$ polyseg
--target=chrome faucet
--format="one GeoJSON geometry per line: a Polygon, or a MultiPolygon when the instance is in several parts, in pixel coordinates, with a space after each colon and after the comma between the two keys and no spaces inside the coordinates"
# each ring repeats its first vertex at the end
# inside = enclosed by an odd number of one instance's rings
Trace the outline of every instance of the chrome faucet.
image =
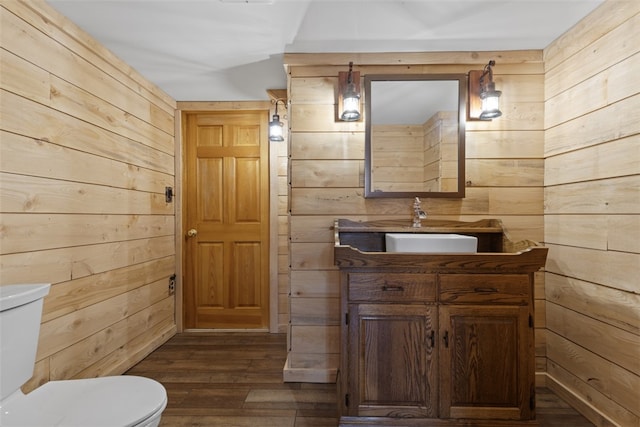
{"type": "Polygon", "coordinates": [[[417,197],[416,196],[413,205],[414,216],[413,217],[413,225],[411,225],[415,228],[420,228],[421,226],[421,220],[427,218],[427,214],[421,209],[421,203],[419,198],[417,197]]]}

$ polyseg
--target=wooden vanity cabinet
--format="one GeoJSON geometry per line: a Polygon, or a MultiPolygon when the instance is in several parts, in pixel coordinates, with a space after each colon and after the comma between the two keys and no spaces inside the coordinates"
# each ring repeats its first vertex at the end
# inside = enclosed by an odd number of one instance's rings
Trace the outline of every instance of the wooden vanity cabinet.
{"type": "Polygon", "coordinates": [[[377,224],[371,237],[346,233],[352,243],[366,241],[368,251],[339,243],[340,233],[336,233],[335,259],[341,273],[341,310],[344,317],[341,329],[341,358],[339,374],[339,390],[340,426],[467,426],[486,427],[535,425],[535,386],[533,300],[534,273],[545,264],[547,248],[537,247],[516,253],[430,254],[387,253],[370,249],[378,244],[380,231],[377,224]]]}

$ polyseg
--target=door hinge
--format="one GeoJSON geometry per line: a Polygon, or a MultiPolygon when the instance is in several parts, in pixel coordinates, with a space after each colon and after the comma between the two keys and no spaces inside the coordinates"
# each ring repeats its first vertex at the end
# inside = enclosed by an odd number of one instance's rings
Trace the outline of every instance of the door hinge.
{"type": "Polygon", "coordinates": [[[534,323],[533,316],[530,314],[528,319],[529,323],[529,327],[532,328],[534,327],[534,323]]]}
{"type": "Polygon", "coordinates": [[[349,394],[345,394],[345,407],[349,407],[349,394]]]}
{"type": "Polygon", "coordinates": [[[449,335],[448,331],[445,331],[443,336],[443,340],[445,345],[445,348],[448,348],[449,346],[449,335]]]}
{"type": "Polygon", "coordinates": [[[349,313],[345,313],[345,325],[349,325],[349,313]]]}

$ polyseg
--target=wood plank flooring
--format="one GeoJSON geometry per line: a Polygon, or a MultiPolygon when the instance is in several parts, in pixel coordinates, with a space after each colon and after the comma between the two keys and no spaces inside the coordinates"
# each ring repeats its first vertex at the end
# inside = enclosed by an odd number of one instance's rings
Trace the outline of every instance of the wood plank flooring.
{"type": "MultiPolygon", "coordinates": [[[[216,333],[179,333],[126,373],[157,379],[166,387],[168,395],[168,404],[163,414],[160,427],[205,426],[248,427],[337,427],[336,384],[282,383],[282,371],[287,355],[285,334],[251,333],[216,333]]],[[[548,389],[537,389],[537,414],[541,427],[590,427],[594,426],[548,389]]]]}

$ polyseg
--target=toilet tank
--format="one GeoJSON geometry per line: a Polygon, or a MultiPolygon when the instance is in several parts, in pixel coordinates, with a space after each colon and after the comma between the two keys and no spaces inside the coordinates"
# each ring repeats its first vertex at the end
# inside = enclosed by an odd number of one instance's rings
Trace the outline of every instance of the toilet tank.
{"type": "Polygon", "coordinates": [[[33,374],[39,334],[43,303],[43,299],[49,292],[50,284],[22,284],[18,285],[6,285],[0,286],[0,395],[1,401],[19,389],[33,374]]]}

